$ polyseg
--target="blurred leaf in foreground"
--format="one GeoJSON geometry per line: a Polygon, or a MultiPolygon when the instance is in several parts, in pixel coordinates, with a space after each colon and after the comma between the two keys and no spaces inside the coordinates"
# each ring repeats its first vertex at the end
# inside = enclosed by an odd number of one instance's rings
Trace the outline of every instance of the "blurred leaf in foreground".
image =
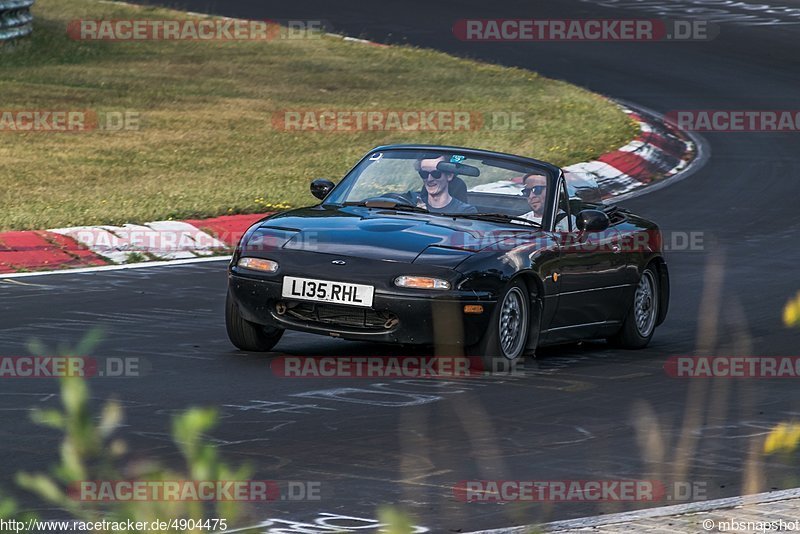
{"type": "Polygon", "coordinates": [[[784,323],[787,327],[800,326],[800,292],[798,292],[794,299],[790,300],[786,305],[784,309],[783,318],[784,323]]]}
{"type": "Polygon", "coordinates": [[[796,423],[780,423],[773,429],[767,437],[764,446],[764,452],[768,454],[772,454],[781,452],[790,453],[796,450],[800,444],[800,424],[796,423]]]}
{"type": "MultiPolygon", "coordinates": [[[[90,521],[104,519],[123,522],[129,519],[149,523],[156,519],[175,518],[224,518],[232,523],[243,518],[245,514],[241,502],[233,500],[124,500],[80,499],[76,497],[76,488],[86,481],[122,481],[130,479],[153,482],[162,481],[248,481],[254,472],[248,464],[233,468],[221,460],[214,445],[208,442],[206,434],[215,426],[218,416],[215,408],[189,408],[173,417],[172,437],[177,448],[182,454],[185,466],[184,471],[169,467],[157,458],[126,458],[128,446],[114,434],[120,429],[125,414],[119,401],[110,400],[98,406],[93,405],[88,382],[80,376],[61,377],[61,409],[34,408],[31,414],[33,422],[61,431],[60,462],[47,473],[17,473],[17,483],[50,504],[55,505],[75,519],[90,521]]],[[[95,329],[88,333],[74,349],[64,346],[54,350],[35,340],[28,344],[32,354],[89,355],[102,339],[102,331],[95,329]]],[[[13,500],[0,498],[0,518],[15,516],[21,517],[13,500]]],[[[192,527],[194,532],[202,532],[202,526],[192,527]]],[[[190,532],[180,528],[168,532],[190,532]]]]}

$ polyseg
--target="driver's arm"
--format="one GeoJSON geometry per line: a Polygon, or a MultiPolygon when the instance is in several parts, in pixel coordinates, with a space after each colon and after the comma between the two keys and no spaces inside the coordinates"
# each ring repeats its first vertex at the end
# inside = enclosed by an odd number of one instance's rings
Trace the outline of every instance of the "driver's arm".
{"type": "Polygon", "coordinates": [[[419,207],[427,209],[428,207],[421,195],[419,191],[411,190],[404,194],[404,196],[408,197],[411,202],[419,207]]]}

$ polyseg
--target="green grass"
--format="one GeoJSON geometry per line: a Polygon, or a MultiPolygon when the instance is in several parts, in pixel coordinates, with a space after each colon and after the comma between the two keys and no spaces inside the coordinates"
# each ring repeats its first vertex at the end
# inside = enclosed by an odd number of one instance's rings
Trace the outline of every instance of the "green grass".
{"type": "Polygon", "coordinates": [[[139,112],[139,131],[82,133],[0,132],[0,230],[48,228],[82,224],[111,224],[253,212],[314,203],[307,186],[313,177],[340,178],[360,156],[375,145],[398,142],[439,143],[479,147],[522,154],[562,164],[590,159],[625,143],[635,135],[636,127],[615,105],[585,90],[520,69],[502,68],[412,47],[373,47],[336,38],[255,42],[114,42],[73,41],[65,34],[68,21],[76,19],[187,18],[172,11],[100,3],[93,0],[39,0],[35,6],[36,25],[33,37],[19,46],[0,49],[0,110],[56,109],[139,112]],[[448,132],[361,132],[355,133],[285,132],[274,130],[269,116],[277,110],[321,108],[367,110],[460,110],[474,112],[522,112],[525,129],[448,132]]]}

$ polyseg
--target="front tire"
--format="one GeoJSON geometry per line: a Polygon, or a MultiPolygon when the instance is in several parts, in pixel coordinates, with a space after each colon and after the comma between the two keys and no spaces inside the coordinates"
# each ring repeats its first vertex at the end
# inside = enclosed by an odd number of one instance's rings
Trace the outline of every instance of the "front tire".
{"type": "Polygon", "coordinates": [[[660,293],[658,283],[658,276],[653,265],[648,265],[643,271],[636,288],[631,306],[621,329],[615,336],[609,338],[609,342],[616,346],[627,349],[640,349],[646,347],[649,343],[655,330],[660,302],[660,293]]]}
{"type": "Polygon", "coordinates": [[[226,300],[226,325],[228,336],[233,345],[242,351],[257,352],[265,352],[270,351],[281,338],[285,329],[269,327],[252,323],[244,319],[241,315],[237,305],[229,291],[226,300]]]}
{"type": "Polygon", "coordinates": [[[517,279],[507,287],[498,301],[487,329],[480,342],[469,350],[471,356],[480,356],[484,372],[492,372],[513,371],[514,365],[524,358],[530,323],[530,304],[526,285],[522,280],[517,279]]]}

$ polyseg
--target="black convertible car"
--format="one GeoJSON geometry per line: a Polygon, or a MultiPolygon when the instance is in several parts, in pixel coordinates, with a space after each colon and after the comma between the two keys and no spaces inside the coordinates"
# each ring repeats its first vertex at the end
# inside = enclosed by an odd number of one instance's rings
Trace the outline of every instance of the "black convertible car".
{"type": "Polygon", "coordinates": [[[322,203],[273,215],[251,226],[241,240],[230,263],[226,316],[227,331],[234,346],[246,351],[270,351],[287,329],[357,340],[458,348],[492,366],[499,359],[512,361],[542,345],[581,339],[605,338],[623,348],[644,348],[668,312],[669,274],[662,255],[661,234],[655,224],[618,207],[602,205],[597,184],[535,159],[481,150],[445,146],[395,145],[372,149],[338,184],[320,178],[312,182],[311,191],[322,203]]]}

